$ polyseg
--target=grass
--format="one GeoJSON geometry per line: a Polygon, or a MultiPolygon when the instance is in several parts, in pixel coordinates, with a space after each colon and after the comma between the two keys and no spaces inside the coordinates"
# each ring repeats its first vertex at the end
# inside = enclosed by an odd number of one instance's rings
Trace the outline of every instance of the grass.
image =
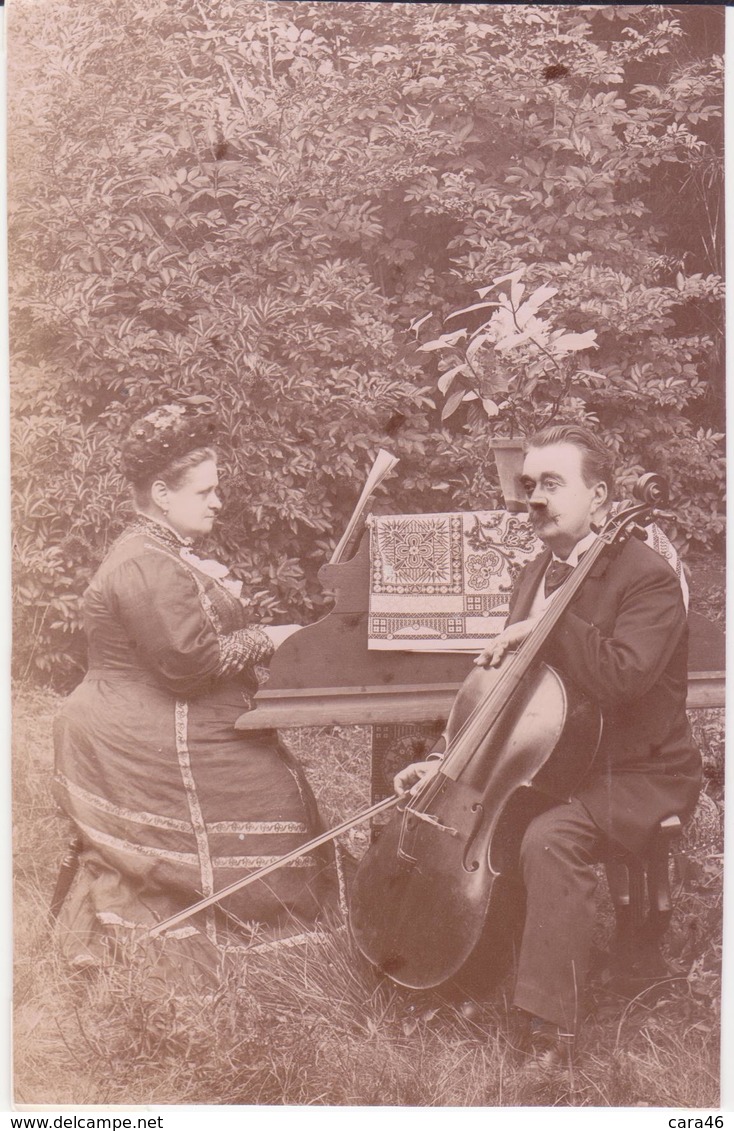
{"type": "MultiPolygon", "coordinates": [[[[50,793],[51,721],[60,700],[50,692],[18,688],[14,704],[15,757],[14,794],[15,910],[14,1059],[16,1104],[279,1104],[461,1106],[648,1106],[702,1108],[719,1106],[718,1052],[721,944],[723,712],[699,712],[695,726],[706,758],[707,796],[689,841],[666,951],[671,978],[631,1001],[614,992],[602,970],[593,985],[594,1011],[586,1026],[577,1069],[538,1082],[528,1076],[505,983],[487,1000],[470,1009],[443,992],[410,993],[377,976],[355,951],[345,930],[295,949],[253,956],[207,994],[182,982],[153,992],[135,963],[117,966],[91,980],[70,976],[58,957],[48,926],[47,910],[67,832],[64,820],[55,815],[50,793]]],[[[327,822],[332,825],[369,804],[369,732],[364,728],[331,728],[287,732],[285,738],[307,769],[327,822]]],[[[352,831],[346,846],[357,857],[366,849],[368,831],[363,828],[352,831]]],[[[604,898],[600,902],[600,945],[611,918],[604,898]]]]}

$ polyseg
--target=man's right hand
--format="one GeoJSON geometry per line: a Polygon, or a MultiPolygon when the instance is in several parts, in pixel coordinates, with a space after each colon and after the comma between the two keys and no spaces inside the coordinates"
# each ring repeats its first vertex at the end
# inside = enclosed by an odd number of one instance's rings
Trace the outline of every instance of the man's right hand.
{"type": "Polygon", "coordinates": [[[427,761],[422,761],[410,764],[397,774],[394,779],[394,788],[397,795],[402,796],[408,793],[415,793],[422,784],[434,776],[439,770],[441,763],[440,758],[427,761]]]}

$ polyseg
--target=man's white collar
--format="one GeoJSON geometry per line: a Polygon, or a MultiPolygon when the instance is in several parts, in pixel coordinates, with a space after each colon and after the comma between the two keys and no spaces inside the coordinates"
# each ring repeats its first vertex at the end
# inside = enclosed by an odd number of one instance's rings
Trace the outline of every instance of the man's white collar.
{"type": "MultiPolygon", "coordinates": [[[[573,548],[565,562],[565,563],[574,568],[578,563],[579,557],[583,554],[591,547],[596,540],[598,536],[595,531],[591,531],[588,535],[581,539],[573,548]]],[[[553,560],[558,561],[565,561],[554,554],[553,555],[553,560]]]]}

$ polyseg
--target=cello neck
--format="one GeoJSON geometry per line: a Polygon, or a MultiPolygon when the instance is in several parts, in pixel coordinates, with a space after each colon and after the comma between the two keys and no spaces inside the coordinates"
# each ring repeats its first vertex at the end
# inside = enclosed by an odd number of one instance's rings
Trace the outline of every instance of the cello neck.
{"type": "Polygon", "coordinates": [[[513,673],[516,686],[523,677],[529,666],[537,657],[557,623],[572,601],[608,544],[602,537],[598,537],[557,592],[554,599],[540,618],[537,624],[520,649],[516,652],[508,669],[517,667],[517,674],[513,673]]]}
{"type": "Polygon", "coordinates": [[[609,519],[595,541],[566,580],[530,634],[517,651],[510,656],[493,688],[471,713],[449,745],[441,769],[446,776],[456,780],[463,772],[476,754],[482,740],[537,658],[546,641],[600,557],[609,547],[629,536],[629,531],[637,518],[649,508],[642,504],[635,504],[609,519]]]}

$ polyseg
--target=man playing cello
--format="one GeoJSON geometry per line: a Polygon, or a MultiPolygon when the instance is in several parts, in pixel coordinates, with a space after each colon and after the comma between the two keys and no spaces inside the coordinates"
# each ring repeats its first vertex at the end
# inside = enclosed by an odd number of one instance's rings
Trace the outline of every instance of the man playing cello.
{"type": "MultiPolygon", "coordinates": [[[[685,819],[695,806],[701,784],[701,759],[692,739],[685,708],[687,692],[687,625],[681,589],[674,571],[655,551],[631,536],[616,556],[600,558],[547,641],[541,658],[572,681],[601,708],[604,723],[600,747],[592,768],[568,802],[552,805],[529,823],[521,843],[519,869],[527,900],[515,982],[514,1005],[528,1015],[531,1048],[542,1066],[560,1065],[570,1057],[583,1006],[583,992],[589,964],[595,911],[596,864],[611,842],[637,854],[643,850],[661,820],[675,814],[685,819]]],[[[547,428],[530,439],[522,475],[532,526],[547,549],[521,572],[514,588],[506,627],[476,659],[478,665],[496,667],[527,638],[564,581],[595,540],[613,492],[613,456],[592,432],[580,426],[564,425],[547,428]]],[[[425,761],[410,765],[395,778],[396,793],[403,794],[439,770],[441,755],[437,750],[425,761]]]]}

